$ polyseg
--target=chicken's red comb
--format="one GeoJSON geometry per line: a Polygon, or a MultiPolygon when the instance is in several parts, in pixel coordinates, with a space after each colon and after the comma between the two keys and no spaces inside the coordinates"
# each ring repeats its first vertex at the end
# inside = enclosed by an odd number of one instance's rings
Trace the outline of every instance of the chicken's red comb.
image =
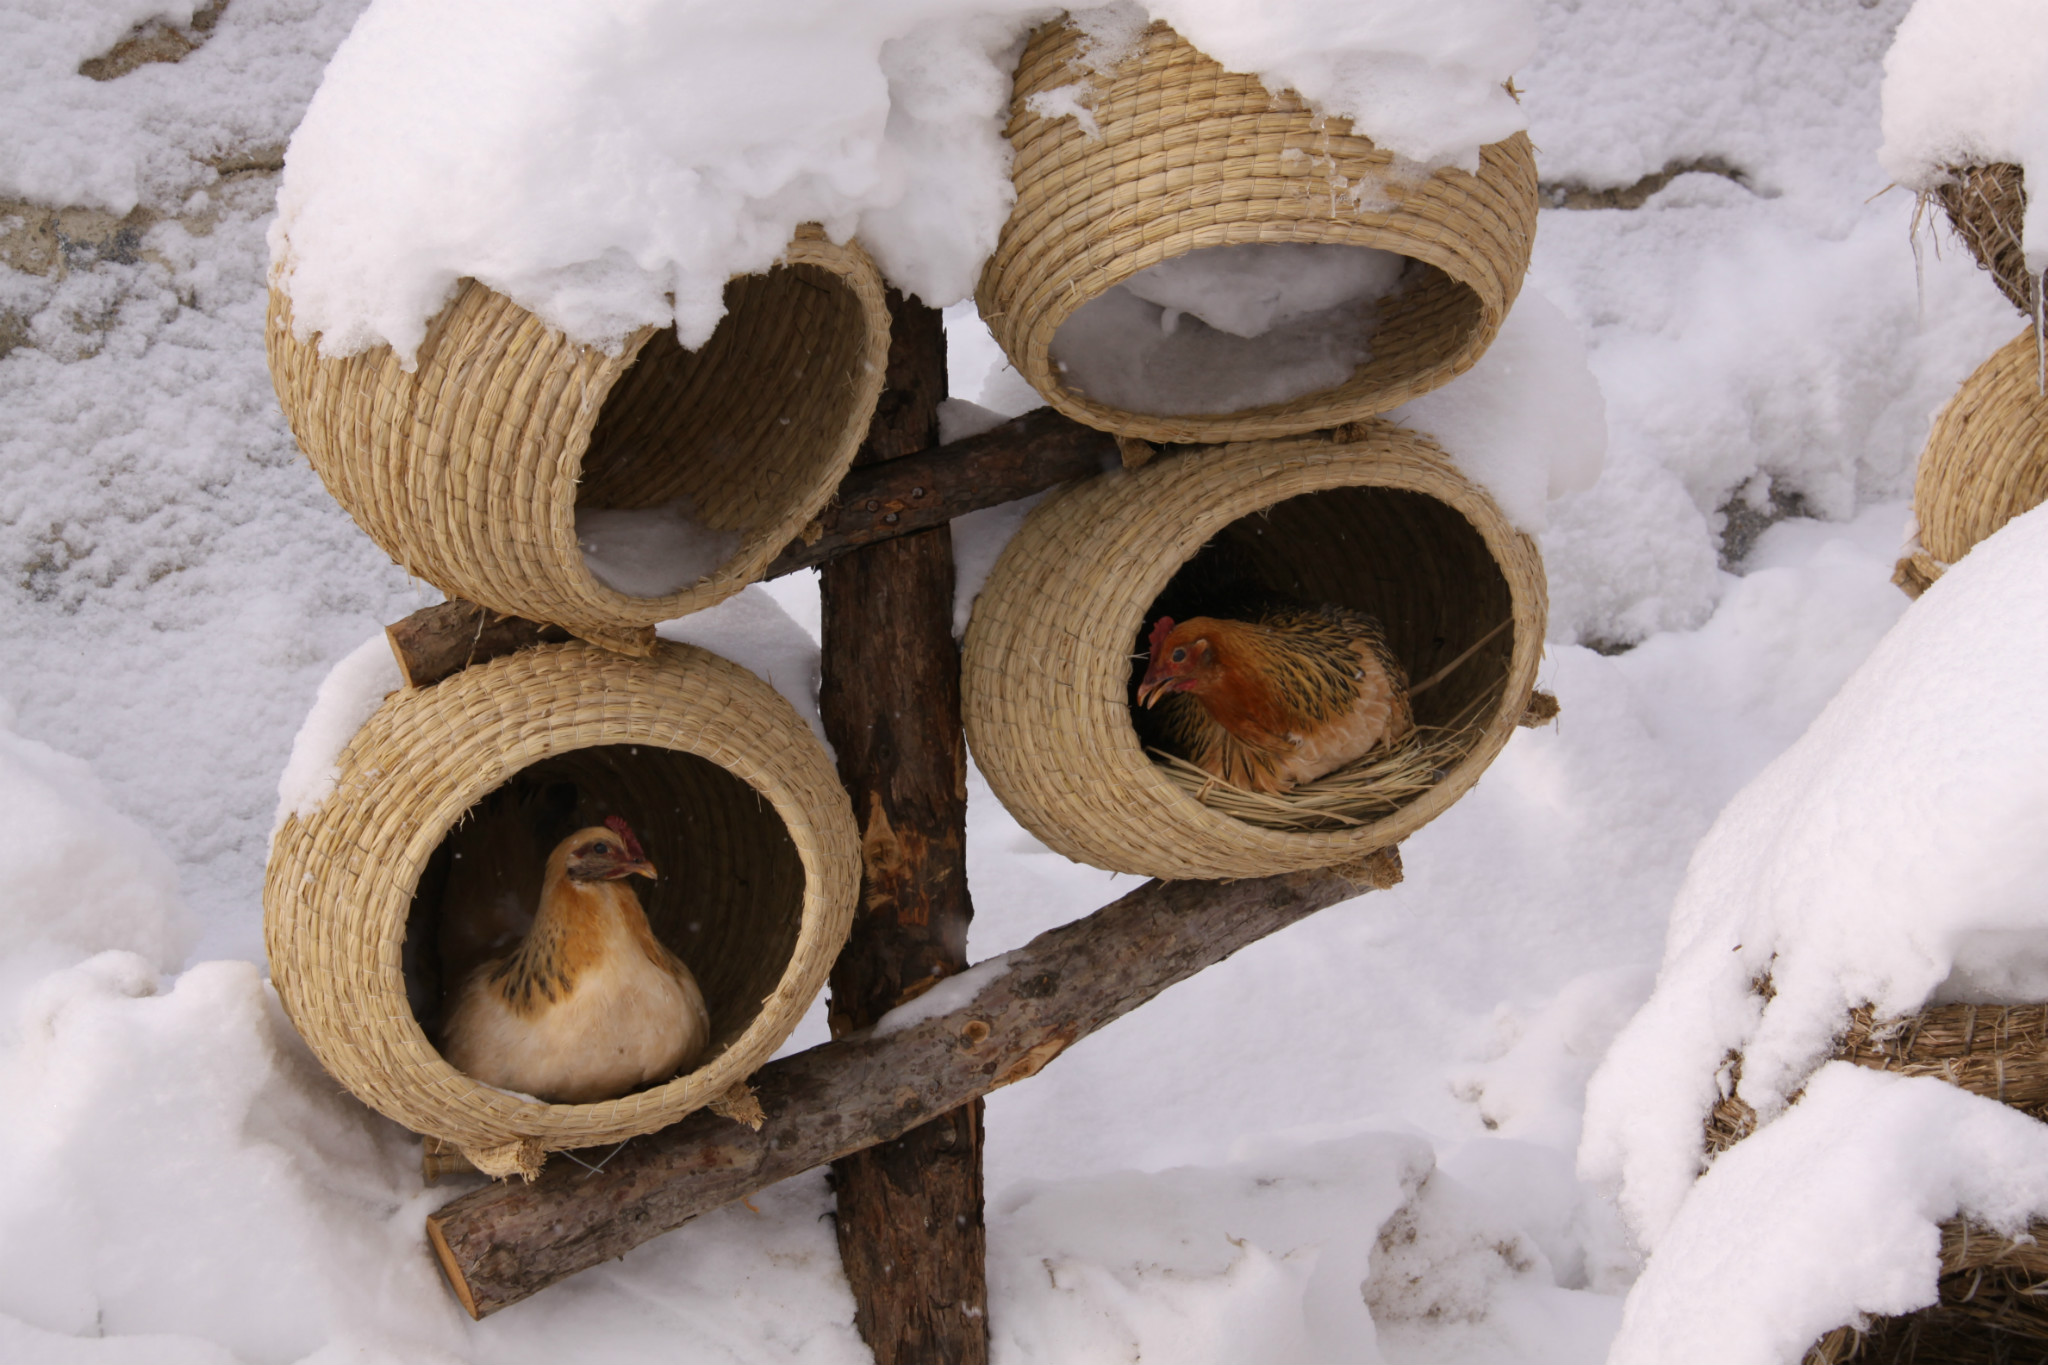
{"type": "Polygon", "coordinates": [[[625,846],[628,856],[636,861],[645,861],[645,856],[643,848],[626,820],[618,815],[611,815],[605,819],[604,824],[620,837],[625,846]]]}
{"type": "Polygon", "coordinates": [[[1159,662],[1164,651],[1165,643],[1175,626],[1174,620],[1169,616],[1162,616],[1153,628],[1149,640],[1149,655],[1154,665],[1159,662]]]}

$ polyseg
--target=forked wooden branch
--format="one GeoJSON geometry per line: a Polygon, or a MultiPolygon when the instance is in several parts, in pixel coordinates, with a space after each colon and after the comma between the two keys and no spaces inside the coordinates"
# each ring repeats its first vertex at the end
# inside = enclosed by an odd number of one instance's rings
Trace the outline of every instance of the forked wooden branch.
{"type": "MultiPolygon", "coordinates": [[[[1040,408],[978,435],[926,452],[855,469],[843,480],[834,503],[812,526],[812,539],[792,541],[763,573],[769,578],[815,566],[862,546],[942,525],[958,516],[1025,497],[1114,466],[1120,457],[1116,438],[1083,426],[1049,408],[1040,408]]],[[[386,630],[409,686],[429,686],[465,668],[536,644],[570,638],[561,628],[496,613],[459,598],[417,611],[386,630]]]]}
{"type": "Polygon", "coordinates": [[[456,1295],[478,1319],[765,1186],[880,1142],[1002,1086],[1033,1075],[1074,1042],[1251,942],[1367,889],[1389,888],[1401,879],[1398,852],[1389,848],[1349,867],[1230,882],[1149,882],[1085,918],[1048,931],[1002,959],[1004,969],[954,1009],[888,1034],[851,1036],[769,1064],[751,1079],[768,1120],[758,1132],[702,1111],[658,1133],[629,1142],[593,1171],[575,1161],[553,1160],[535,1183],[501,1182],[457,1199],[428,1218],[428,1233],[456,1295]]]}

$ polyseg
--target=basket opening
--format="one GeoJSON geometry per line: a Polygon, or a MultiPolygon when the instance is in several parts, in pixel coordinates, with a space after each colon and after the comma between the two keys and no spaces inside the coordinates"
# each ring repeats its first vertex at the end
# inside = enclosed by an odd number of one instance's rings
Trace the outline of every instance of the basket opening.
{"type": "Polygon", "coordinates": [[[644,745],[607,745],[571,751],[533,764],[478,801],[446,835],[425,866],[411,904],[403,950],[409,1003],[428,1037],[437,1042],[444,1013],[474,965],[514,948],[532,922],[546,858],[560,840],[613,814],[627,819],[660,874],[658,882],[632,880],[654,933],[690,967],[704,994],[712,1023],[712,1042],[696,1064],[703,1067],[733,1044],[754,1021],[793,957],[802,915],[806,873],[777,809],[743,780],[699,755],[644,745]]]}
{"type": "Polygon", "coordinates": [[[836,273],[818,266],[800,263],[734,279],[724,288],[726,314],[701,350],[685,351],[670,328],[654,331],[606,398],[583,456],[576,506],[586,561],[600,580],[633,597],[658,597],[687,588],[776,528],[812,488],[821,462],[838,450],[859,395],[856,379],[867,344],[864,312],[854,289],[836,273]]]}
{"type": "MultiPolygon", "coordinates": [[[[1412,698],[1417,727],[1485,726],[1506,691],[1514,645],[1510,586],[1479,531],[1455,508],[1426,494],[1386,487],[1345,487],[1297,496],[1232,522],[1188,560],[1146,611],[1132,654],[1143,655],[1150,626],[1160,615],[1246,617],[1275,596],[1303,603],[1328,603],[1372,614],[1414,685],[1421,685],[1471,651],[1468,657],[1412,698]]],[[[1147,663],[1139,657],[1131,674],[1132,715],[1142,744],[1161,747],[1158,725],[1134,700],[1147,663]]],[[[1413,793],[1392,802],[1394,809],[1413,797],[1413,793]]]]}
{"type": "Polygon", "coordinates": [[[1062,386],[1107,409],[1158,417],[1223,416],[1394,387],[1452,358],[1481,319],[1479,295],[1434,266],[1389,250],[1336,242],[1268,242],[1206,247],[1147,268],[1086,301],[1061,324],[1049,347],[1062,386]]]}

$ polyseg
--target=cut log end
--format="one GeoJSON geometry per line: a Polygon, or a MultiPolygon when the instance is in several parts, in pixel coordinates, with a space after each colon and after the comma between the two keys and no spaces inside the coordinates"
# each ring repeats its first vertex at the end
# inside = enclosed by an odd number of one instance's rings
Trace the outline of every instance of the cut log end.
{"type": "Polygon", "coordinates": [[[386,628],[386,637],[408,688],[428,687],[470,666],[541,644],[565,642],[572,636],[560,627],[501,614],[460,598],[423,609],[386,628]]]}

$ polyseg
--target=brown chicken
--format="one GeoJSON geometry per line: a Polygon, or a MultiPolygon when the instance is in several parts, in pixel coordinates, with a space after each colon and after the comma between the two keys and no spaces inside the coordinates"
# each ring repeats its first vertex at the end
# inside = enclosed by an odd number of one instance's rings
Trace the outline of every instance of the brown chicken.
{"type": "Polygon", "coordinates": [[[1248,621],[1199,616],[1178,623],[1163,615],[1150,632],[1149,666],[1136,694],[1141,705],[1160,708],[1166,742],[1196,765],[1234,785],[1262,792],[1282,792],[1342,767],[1381,745],[1403,739],[1413,727],[1405,671],[1388,649],[1376,620],[1363,613],[1337,607],[1275,606],[1248,621]]]}
{"type": "Polygon", "coordinates": [[[584,828],[558,844],[546,862],[539,908],[531,929],[512,953],[480,964],[461,987],[444,1032],[443,1054],[455,1068],[484,1083],[562,1104],[605,1100],[674,1075],[700,1055],[709,1037],[709,1020],[701,992],[690,970],[653,936],[643,909],[625,877],[657,875],[625,819],[612,815],[603,827],[584,828]]]}

